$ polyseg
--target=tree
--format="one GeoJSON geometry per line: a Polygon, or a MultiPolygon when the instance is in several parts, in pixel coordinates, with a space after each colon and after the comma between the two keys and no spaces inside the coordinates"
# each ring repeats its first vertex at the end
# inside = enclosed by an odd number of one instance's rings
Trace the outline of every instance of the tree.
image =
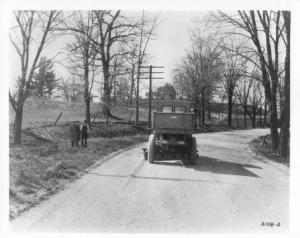
{"type": "Polygon", "coordinates": [[[99,53],[102,66],[103,76],[104,81],[103,88],[104,92],[103,101],[103,114],[106,115],[106,123],[108,123],[108,117],[112,116],[110,111],[111,105],[111,73],[110,68],[111,62],[113,58],[119,55],[128,53],[123,51],[118,51],[118,49],[128,42],[130,38],[137,36],[136,29],[137,24],[129,22],[127,18],[121,15],[119,10],[115,12],[103,10],[104,11],[92,11],[96,19],[96,25],[98,29],[96,33],[91,39],[94,45],[96,51],[99,53]]]}
{"type": "Polygon", "coordinates": [[[256,128],[256,117],[261,111],[263,99],[263,91],[261,85],[261,83],[253,78],[244,78],[242,83],[241,83],[236,87],[235,92],[236,97],[242,106],[245,112],[244,116],[247,114],[250,118],[252,121],[252,128],[256,128]]]}
{"type": "MultiPolygon", "coordinates": [[[[173,76],[172,74],[173,82],[174,86],[180,99],[191,99],[192,91],[192,87],[190,83],[190,80],[187,78],[185,73],[184,72],[184,67],[182,67],[182,65],[178,64],[173,71],[173,76]]],[[[183,64],[183,62],[181,63],[183,64]]]]}
{"type": "MultiPolygon", "coordinates": [[[[146,52],[148,44],[158,24],[159,15],[155,16],[154,17],[152,21],[146,21],[144,12],[143,10],[142,15],[141,22],[138,29],[139,29],[139,35],[138,52],[137,71],[137,75],[136,102],[136,120],[135,122],[137,126],[139,123],[139,84],[140,72],[140,68],[146,55],[146,52]],[[150,25],[149,29],[147,29],[147,25],[150,25]]],[[[131,82],[134,83],[134,82],[135,81],[131,82]]]]}
{"type": "Polygon", "coordinates": [[[203,36],[200,32],[194,32],[191,39],[192,43],[191,49],[187,52],[186,56],[182,58],[181,62],[173,72],[173,82],[175,86],[181,90],[185,90],[185,93],[182,92],[181,94],[191,98],[195,107],[199,111],[200,107],[200,117],[199,119],[201,124],[205,124],[205,110],[209,111],[209,105],[212,99],[214,93],[217,88],[218,82],[220,79],[222,66],[221,51],[219,45],[219,41],[216,41],[214,35],[203,36]]]}
{"type": "Polygon", "coordinates": [[[122,15],[120,10],[115,11],[105,10],[91,11],[92,16],[91,16],[94,20],[94,31],[90,35],[85,29],[69,26],[64,27],[63,29],[67,29],[81,34],[88,38],[94,49],[97,53],[97,58],[100,62],[103,79],[103,85],[102,108],[102,112],[106,117],[106,123],[108,123],[108,118],[112,115],[110,110],[111,108],[111,79],[112,81],[111,72],[111,63],[114,58],[121,55],[128,54],[124,46],[137,35],[136,29],[138,24],[130,21],[130,18],[126,17],[122,15]]]}
{"type": "Polygon", "coordinates": [[[251,87],[251,86],[253,79],[252,80],[247,80],[247,79],[245,76],[242,81],[243,82],[238,83],[236,88],[235,89],[235,97],[236,97],[243,108],[244,110],[244,128],[248,127],[247,126],[246,119],[248,113],[249,116],[248,105],[248,100],[251,87]]]}
{"type": "Polygon", "coordinates": [[[66,28],[74,33],[74,41],[68,45],[69,57],[68,56],[69,66],[69,72],[74,75],[83,79],[83,86],[85,109],[85,119],[90,127],[90,111],[91,93],[93,86],[96,73],[96,62],[97,52],[93,46],[91,39],[94,34],[95,24],[95,19],[92,15],[91,11],[82,12],[84,11],[77,11],[73,13],[72,23],[66,28]]]}
{"type": "Polygon", "coordinates": [[[157,90],[157,94],[158,100],[172,100],[176,99],[176,91],[173,85],[169,83],[166,83],[164,86],[160,86],[157,90]]]}
{"type": "Polygon", "coordinates": [[[288,11],[283,11],[282,13],[284,21],[285,33],[285,38],[283,37],[286,48],[286,52],[284,68],[285,69],[284,86],[284,100],[283,107],[281,111],[281,127],[280,134],[279,155],[283,158],[288,158],[289,154],[289,143],[290,131],[289,133],[290,125],[290,33],[291,13],[288,11]]]}
{"type": "Polygon", "coordinates": [[[62,95],[61,96],[67,101],[73,101],[76,95],[77,94],[83,92],[83,86],[82,82],[78,78],[73,75],[73,76],[72,80],[69,79],[65,80],[62,76],[58,84],[58,91],[60,91],[62,95]]]}
{"type": "MultiPolygon", "coordinates": [[[[244,72],[246,67],[246,65],[245,67],[246,61],[237,54],[236,53],[234,53],[239,51],[239,47],[236,47],[235,51],[235,52],[233,51],[223,47],[224,51],[223,50],[224,58],[224,64],[223,80],[220,81],[223,86],[225,94],[227,98],[228,108],[228,127],[231,127],[232,117],[232,108],[234,96],[234,94],[237,84],[244,72]]],[[[233,48],[233,44],[230,46],[233,48]]]]}
{"type": "Polygon", "coordinates": [[[50,98],[52,94],[52,93],[55,88],[57,88],[57,80],[53,68],[53,62],[45,57],[41,57],[39,64],[40,68],[39,66],[38,72],[34,74],[33,81],[31,86],[32,94],[33,94],[41,98],[46,96],[47,93],[50,98]]]}
{"type": "Polygon", "coordinates": [[[130,45],[131,52],[125,56],[127,62],[128,68],[128,74],[130,83],[129,102],[128,102],[131,107],[133,104],[133,98],[135,93],[136,95],[135,84],[137,77],[138,59],[139,56],[138,51],[139,47],[135,40],[130,45]]]}
{"type": "MultiPolygon", "coordinates": [[[[277,127],[278,127],[277,110],[277,93],[278,79],[283,72],[284,71],[279,72],[279,47],[283,34],[286,25],[281,23],[282,15],[280,11],[274,12],[276,11],[238,11],[236,15],[229,15],[223,12],[219,12],[219,17],[218,22],[227,23],[238,28],[240,30],[234,33],[250,40],[253,44],[257,55],[259,59],[259,65],[256,65],[260,68],[262,75],[262,79],[266,98],[270,107],[270,126],[272,142],[272,147],[273,151],[277,151],[279,142],[278,132],[277,127]]],[[[247,57],[248,60],[256,64],[251,58],[247,57]]]]}
{"type": "Polygon", "coordinates": [[[37,68],[39,67],[38,62],[42,52],[47,43],[48,43],[52,40],[54,36],[52,27],[56,24],[59,24],[59,20],[60,12],[56,11],[13,11],[17,26],[12,28],[10,34],[10,40],[20,60],[20,74],[18,78],[16,95],[12,95],[9,91],[9,97],[11,105],[15,112],[14,129],[14,144],[21,144],[23,113],[23,108],[25,101],[30,94],[31,84],[37,68]],[[37,48],[34,47],[33,42],[38,42],[37,48]],[[42,37],[38,41],[38,36],[42,37]],[[30,59],[34,59],[31,63],[30,59]]]}
{"type": "Polygon", "coordinates": [[[63,79],[65,78],[61,77],[59,81],[57,87],[59,92],[60,90],[62,94],[62,96],[66,101],[70,101],[69,100],[71,96],[69,92],[70,90],[70,86],[68,82],[63,79]]]}
{"type": "MultiPolygon", "coordinates": [[[[90,41],[97,54],[96,60],[100,61],[101,68],[103,79],[103,95],[101,96],[102,100],[102,112],[106,119],[106,123],[108,123],[108,117],[114,117],[111,113],[111,101],[112,85],[116,85],[112,81],[116,80],[116,74],[112,71],[116,71],[116,67],[122,67],[122,65],[114,65],[114,58],[121,57],[131,54],[130,43],[135,41],[139,36],[138,53],[138,66],[140,66],[143,61],[148,42],[156,25],[156,19],[149,31],[144,28],[148,23],[143,17],[141,22],[133,18],[126,17],[125,15],[122,15],[120,10],[114,11],[102,10],[100,11],[92,11],[92,17],[94,20],[94,31],[91,36],[85,30],[74,27],[66,26],[62,29],[67,29],[85,35],[90,41]]],[[[131,89],[135,85],[132,83],[131,89]]],[[[137,78],[139,78],[139,70],[138,74],[137,78]]],[[[133,83],[134,77],[132,77],[132,81],[133,83]]]]}
{"type": "MultiPolygon", "coordinates": [[[[110,89],[112,93],[113,97],[112,96],[113,101],[112,102],[114,106],[116,104],[117,92],[118,88],[120,84],[119,83],[120,80],[117,80],[124,74],[122,74],[124,62],[125,62],[125,57],[122,55],[121,55],[113,58],[112,63],[111,72],[110,77],[111,75],[110,85],[110,89]]],[[[114,117],[117,119],[120,119],[116,117],[114,117]]]]}
{"type": "MultiPolygon", "coordinates": [[[[201,100],[201,124],[204,125],[205,123],[205,110],[209,111],[208,112],[208,116],[210,117],[209,108],[213,93],[216,90],[218,82],[221,78],[221,71],[223,64],[221,57],[220,42],[219,40],[215,40],[215,36],[212,34],[205,36],[201,32],[197,31],[193,33],[192,40],[192,50],[190,58],[191,58],[195,69],[195,73],[196,77],[193,83],[193,88],[195,88],[194,97],[196,98],[200,96],[201,100]]],[[[196,107],[198,107],[198,103],[196,103],[196,107]]],[[[197,98],[195,101],[198,102],[197,98]]]]}

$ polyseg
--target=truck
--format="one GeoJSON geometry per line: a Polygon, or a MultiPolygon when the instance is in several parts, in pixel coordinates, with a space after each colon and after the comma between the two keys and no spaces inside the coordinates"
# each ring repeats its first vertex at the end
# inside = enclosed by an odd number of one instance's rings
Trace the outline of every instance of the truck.
{"type": "Polygon", "coordinates": [[[152,119],[152,132],[149,136],[148,147],[148,162],[152,163],[157,160],[163,160],[174,159],[174,156],[179,154],[183,164],[194,164],[197,152],[196,138],[192,136],[194,132],[195,124],[195,117],[190,102],[175,100],[163,101],[157,102],[156,111],[153,112],[152,119]]]}

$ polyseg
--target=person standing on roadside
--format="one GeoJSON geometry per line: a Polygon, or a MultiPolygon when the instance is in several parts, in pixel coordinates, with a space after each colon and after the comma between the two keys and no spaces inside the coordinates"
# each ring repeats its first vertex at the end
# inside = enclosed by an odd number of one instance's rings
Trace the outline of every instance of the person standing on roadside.
{"type": "Polygon", "coordinates": [[[80,128],[81,134],[81,143],[82,147],[87,147],[88,130],[88,128],[87,122],[85,119],[84,121],[80,128]]]}
{"type": "Polygon", "coordinates": [[[80,142],[80,128],[78,122],[74,122],[70,127],[69,129],[70,133],[71,144],[73,148],[75,144],[76,148],[78,145],[79,140],[80,142]]]}
{"type": "Polygon", "coordinates": [[[80,130],[79,122],[76,122],[75,126],[76,134],[76,147],[77,147],[80,140],[80,133],[81,135],[80,130]]]}

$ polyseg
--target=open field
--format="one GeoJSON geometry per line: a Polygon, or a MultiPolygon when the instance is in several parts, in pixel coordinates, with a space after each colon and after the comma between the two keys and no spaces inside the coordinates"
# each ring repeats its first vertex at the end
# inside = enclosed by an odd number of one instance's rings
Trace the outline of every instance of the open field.
{"type": "MultiPolygon", "coordinates": [[[[62,101],[35,99],[31,99],[26,101],[24,106],[23,123],[23,128],[38,126],[52,125],[55,121],[60,113],[63,113],[57,124],[62,124],[67,122],[76,121],[82,121],[85,116],[85,105],[82,103],[74,103],[70,102],[62,101]]],[[[117,106],[112,108],[112,114],[123,119],[127,121],[130,117],[131,112],[132,113],[131,120],[133,121],[135,117],[134,109],[123,107],[119,107],[117,106]]],[[[91,103],[91,119],[100,111],[100,107],[99,103],[91,103]]],[[[147,111],[142,109],[139,114],[140,116],[140,120],[143,121],[148,120],[148,116],[147,111]]],[[[9,123],[12,124],[14,120],[14,111],[10,106],[9,111],[9,123]]],[[[98,122],[105,120],[97,117],[95,121],[98,122]]],[[[114,121],[113,118],[109,120],[114,121]]]]}

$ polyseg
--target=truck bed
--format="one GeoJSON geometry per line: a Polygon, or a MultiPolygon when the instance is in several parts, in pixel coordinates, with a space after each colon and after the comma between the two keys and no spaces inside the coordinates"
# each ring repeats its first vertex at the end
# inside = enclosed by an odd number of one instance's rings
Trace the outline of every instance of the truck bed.
{"type": "Polygon", "coordinates": [[[192,113],[174,113],[158,112],[154,112],[153,115],[153,130],[169,133],[191,133],[194,129],[194,114],[192,113]]]}

